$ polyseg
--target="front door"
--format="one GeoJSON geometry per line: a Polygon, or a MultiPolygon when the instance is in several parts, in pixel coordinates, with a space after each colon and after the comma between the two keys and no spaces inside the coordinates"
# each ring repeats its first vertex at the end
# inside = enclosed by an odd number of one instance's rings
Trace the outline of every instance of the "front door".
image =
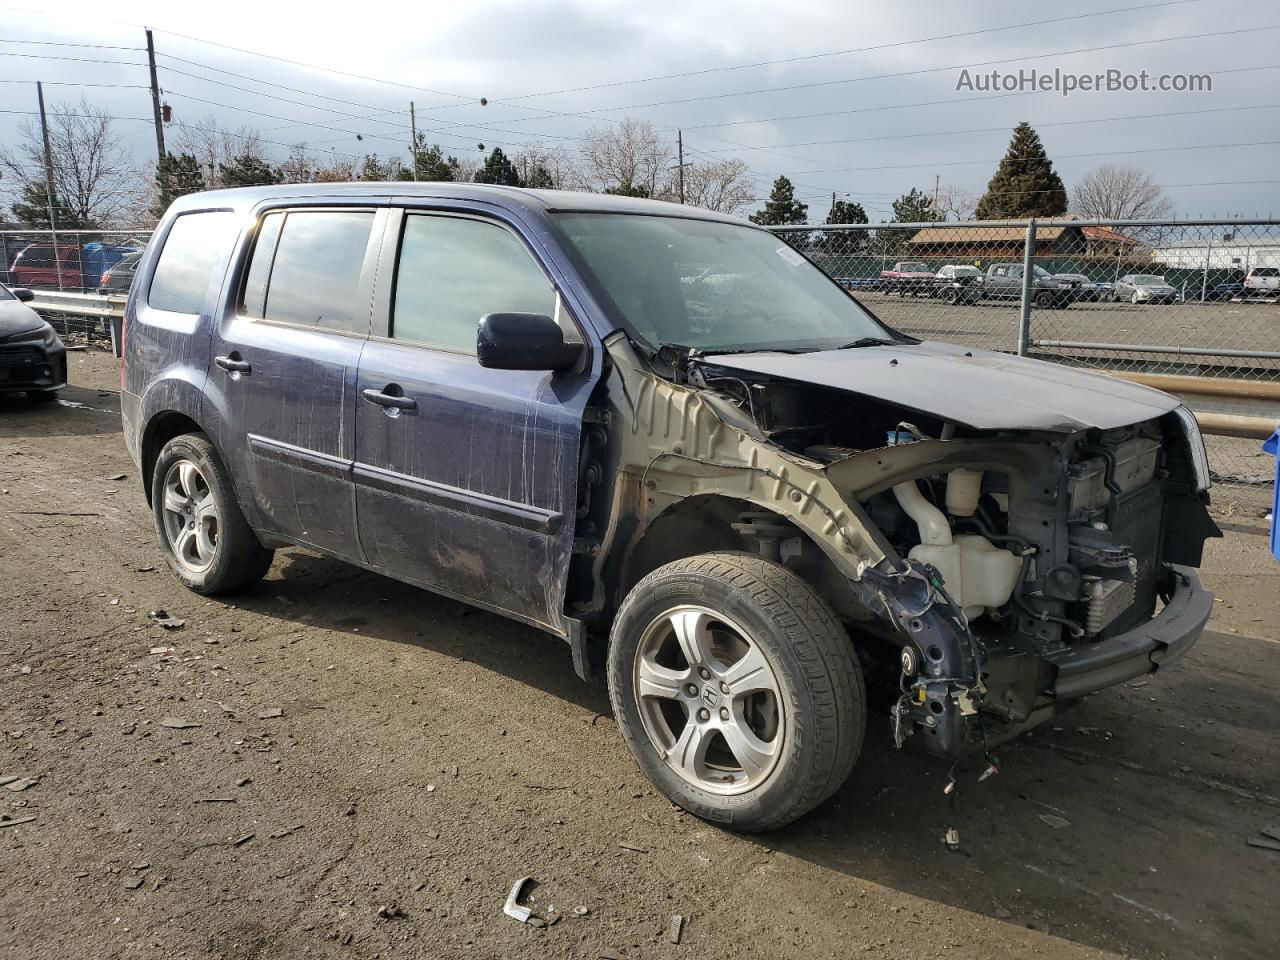
{"type": "Polygon", "coordinates": [[[360,538],[368,563],[378,570],[564,634],[563,597],[573,541],[581,419],[594,380],[591,373],[492,370],[480,367],[475,355],[477,323],[484,314],[499,312],[538,313],[558,318],[569,339],[582,339],[542,267],[516,231],[495,221],[457,214],[405,212],[399,229],[400,245],[394,268],[394,294],[375,321],[375,332],[362,355],[357,383],[355,484],[360,538]]]}
{"type": "Polygon", "coordinates": [[[355,530],[352,482],[355,377],[361,351],[369,334],[372,278],[384,214],[371,209],[296,208],[266,212],[260,219],[242,284],[214,332],[207,395],[219,407],[222,432],[217,444],[228,459],[250,522],[256,529],[347,558],[362,559],[355,530]]]}

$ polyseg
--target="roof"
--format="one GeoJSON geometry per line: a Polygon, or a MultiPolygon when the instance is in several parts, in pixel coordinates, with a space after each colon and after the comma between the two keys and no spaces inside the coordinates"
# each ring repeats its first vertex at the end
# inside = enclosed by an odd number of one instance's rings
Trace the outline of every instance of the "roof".
{"type": "Polygon", "coordinates": [[[696,207],[663,201],[578,191],[538,190],[473,183],[398,181],[393,182],[359,182],[256,186],[193,193],[175,200],[174,209],[206,208],[211,205],[249,208],[265,201],[313,198],[351,199],[398,198],[427,200],[444,199],[481,201],[507,209],[521,209],[531,212],[591,212],[683,217],[751,225],[748,221],[696,207]]]}
{"type": "MultiPolygon", "coordinates": [[[[1026,225],[984,226],[982,221],[966,221],[925,228],[918,231],[911,240],[912,244],[971,243],[1023,243],[1026,235],[1026,225]]],[[[1063,217],[1036,219],[1036,237],[1038,241],[1054,241],[1073,226],[1074,216],[1068,215],[1063,217]]],[[[1106,228],[1083,226],[1078,228],[1087,239],[1120,243],[1137,244],[1135,240],[1106,228]]]]}

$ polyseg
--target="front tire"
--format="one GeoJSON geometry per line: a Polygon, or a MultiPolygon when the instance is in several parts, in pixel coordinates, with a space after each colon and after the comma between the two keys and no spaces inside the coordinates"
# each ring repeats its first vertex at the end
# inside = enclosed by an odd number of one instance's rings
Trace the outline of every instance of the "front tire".
{"type": "Polygon", "coordinates": [[[274,552],[262,546],[241,512],[230,478],[213,445],[203,434],[184,434],[171,439],[160,452],[151,477],[151,504],[160,547],[172,572],[187,588],[206,596],[236,591],[260,580],[271,565],[274,552]]]}
{"type": "Polygon", "coordinates": [[[34,402],[46,403],[58,400],[58,390],[29,390],[27,393],[28,399],[34,402]]]}
{"type": "Polygon", "coordinates": [[[828,798],[846,779],[860,752],[866,715],[863,677],[850,639],[828,605],[810,585],[785,568],[747,553],[709,553],[671,563],[646,576],[628,595],[613,625],[608,660],[609,694],[623,738],[642,771],[666,797],[693,814],[742,832],[770,830],[794,821],[828,798]]]}

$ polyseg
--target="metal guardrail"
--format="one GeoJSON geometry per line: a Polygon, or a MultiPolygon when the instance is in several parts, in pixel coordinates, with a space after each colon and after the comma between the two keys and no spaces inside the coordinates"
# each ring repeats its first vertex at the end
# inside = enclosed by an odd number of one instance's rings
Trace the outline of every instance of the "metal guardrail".
{"type": "Polygon", "coordinates": [[[97,335],[105,333],[110,335],[113,355],[119,356],[121,352],[122,329],[127,295],[104,295],[88,293],[75,293],[47,290],[36,290],[34,299],[27,304],[47,318],[61,319],[62,334],[74,332],[90,336],[96,333],[85,323],[76,331],[66,321],[67,317],[86,318],[100,323],[102,328],[97,335]]]}

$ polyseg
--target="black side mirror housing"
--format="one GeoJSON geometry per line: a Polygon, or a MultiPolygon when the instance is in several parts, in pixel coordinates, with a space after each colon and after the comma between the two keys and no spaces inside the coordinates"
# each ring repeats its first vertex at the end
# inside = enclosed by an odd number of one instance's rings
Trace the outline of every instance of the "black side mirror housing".
{"type": "Polygon", "coordinates": [[[492,313],[481,318],[477,333],[477,356],[481,366],[494,369],[558,371],[574,367],[583,351],[582,343],[565,343],[562,331],[552,318],[545,315],[522,313],[492,313]]]}
{"type": "Polygon", "coordinates": [[[35,299],[35,295],[32,290],[25,288],[11,288],[11,292],[18,301],[25,302],[29,302],[35,299]]]}

